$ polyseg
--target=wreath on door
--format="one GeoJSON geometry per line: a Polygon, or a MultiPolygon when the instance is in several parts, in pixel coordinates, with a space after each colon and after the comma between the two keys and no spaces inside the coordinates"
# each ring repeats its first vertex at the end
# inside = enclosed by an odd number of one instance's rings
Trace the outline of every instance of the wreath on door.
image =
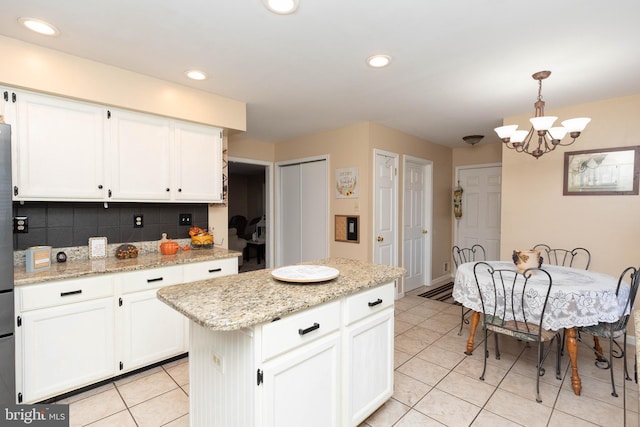
{"type": "Polygon", "coordinates": [[[454,215],[456,219],[458,219],[462,218],[462,198],[463,190],[458,180],[458,185],[454,188],[453,195],[453,201],[454,215]]]}

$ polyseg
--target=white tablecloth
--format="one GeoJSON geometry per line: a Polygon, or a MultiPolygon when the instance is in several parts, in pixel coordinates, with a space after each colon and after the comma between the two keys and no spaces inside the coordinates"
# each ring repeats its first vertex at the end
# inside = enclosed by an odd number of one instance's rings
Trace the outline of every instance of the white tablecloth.
{"type": "MultiPolygon", "coordinates": [[[[549,265],[541,266],[551,275],[553,284],[542,327],[549,330],[594,325],[600,322],[616,322],[623,313],[625,304],[629,293],[629,285],[625,284],[620,291],[619,299],[616,295],[616,289],[618,278],[608,275],[574,268],[549,265]]],[[[455,278],[455,282],[452,295],[455,300],[463,305],[476,311],[482,312],[482,305],[476,284],[473,270],[475,262],[459,265],[455,278]]],[[[544,295],[535,292],[535,284],[540,282],[541,276],[534,275],[529,281],[534,285],[531,292],[527,292],[527,298],[536,299],[539,307],[544,300],[544,295]]],[[[512,262],[491,261],[487,262],[495,269],[502,269],[517,270],[512,262]]],[[[482,286],[492,280],[484,268],[484,274],[479,273],[479,279],[482,286]]],[[[494,309],[486,307],[487,311],[494,309]]],[[[536,306],[535,300],[531,305],[536,306]]],[[[535,313],[531,314],[535,318],[535,313]]]]}

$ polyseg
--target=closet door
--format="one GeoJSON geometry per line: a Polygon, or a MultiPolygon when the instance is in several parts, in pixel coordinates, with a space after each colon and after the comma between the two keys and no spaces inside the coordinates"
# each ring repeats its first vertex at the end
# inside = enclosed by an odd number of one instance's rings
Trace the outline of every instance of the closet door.
{"type": "Polygon", "coordinates": [[[281,248],[279,265],[287,265],[328,257],[328,203],[327,196],[328,180],[326,164],[325,160],[316,161],[280,166],[280,172],[281,228],[280,232],[281,248]]]}

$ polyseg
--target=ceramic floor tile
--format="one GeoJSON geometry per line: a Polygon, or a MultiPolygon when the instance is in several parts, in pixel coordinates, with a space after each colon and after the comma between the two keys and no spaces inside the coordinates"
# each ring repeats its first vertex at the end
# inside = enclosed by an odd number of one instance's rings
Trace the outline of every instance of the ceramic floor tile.
{"type": "Polygon", "coordinates": [[[415,326],[413,324],[406,322],[403,321],[396,318],[394,322],[394,334],[397,336],[410,329],[415,326]]]}
{"type": "Polygon", "coordinates": [[[161,367],[157,366],[131,375],[126,376],[116,381],[114,385],[119,386],[135,381],[139,379],[153,374],[162,371],[161,367]]]}
{"type": "Polygon", "coordinates": [[[409,407],[399,402],[392,398],[386,402],[376,411],[364,421],[368,426],[375,427],[390,427],[392,426],[409,411],[409,407]]]}
{"type": "Polygon", "coordinates": [[[482,410],[478,415],[471,425],[473,427],[520,427],[524,425],[509,420],[492,413],[486,410],[482,410]]]}
{"type": "Polygon", "coordinates": [[[406,312],[401,312],[395,315],[396,320],[397,319],[413,325],[416,325],[424,321],[423,317],[404,311],[406,312]]]}
{"type": "Polygon", "coordinates": [[[555,408],[573,416],[585,419],[592,423],[603,426],[623,426],[623,413],[619,407],[587,396],[577,396],[572,393],[561,393],[558,398],[555,408]]]}
{"type": "Polygon", "coordinates": [[[394,424],[394,427],[446,427],[446,425],[439,422],[419,412],[414,410],[410,410],[406,415],[402,417],[398,423],[394,424]]]}
{"type": "Polygon", "coordinates": [[[511,393],[504,390],[498,389],[486,404],[485,409],[509,420],[529,427],[546,426],[553,409],[536,402],[535,399],[526,399],[511,393]]]}
{"type": "Polygon", "coordinates": [[[429,392],[432,388],[432,387],[400,372],[396,371],[394,374],[394,385],[393,398],[409,406],[413,406],[429,392]]]}
{"type": "Polygon", "coordinates": [[[416,355],[417,357],[451,370],[467,356],[460,352],[454,352],[431,345],[416,355]]]}
{"type": "Polygon", "coordinates": [[[116,389],[112,388],[105,391],[77,401],[69,405],[69,410],[70,426],[83,426],[122,411],[126,409],[125,403],[116,389]]]}
{"type": "MultiPolygon", "coordinates": [[[[483,370],[483,364],[482,360],[469,357],[467,357],[454,368],[453,371],[463,375],[465,375],[478,380],[483,370]]],[[[486,371],[484,377],[484,382],[490,385],[496,386],[501,382],[508,371],[509,367],[498,366],[487,364],[486,371]]]]}
{"type": "MultiPolygon", "coordinates": [[[[499,388],[508,392],[513,393],[526,399],[536,399],[536,382],[535,378],[528,376],[524,376],[515,372],[509,372],[500,384],[499,388]]],[[[541,404],[552,408],[555,404],[557,396],[561,389],[562,382],[560,381],[555,385],[540,381],[540,396],[542,400],[541,404]]]]}
{"type": "Polygon", "coordinates": [[[177,384],[181,386],[189,383],[189,363],[183,363],[181,364],[175,365],[168,368],[164,367],[166,371],[177,384]]]}
{"type": "Polygon", "coordinates": [[[570,415],[558,410],[554,410],[552,414],[549,422],[548,427],[583,427],[598,426],[583,419],[570,415]]]}
{"type": "Polygon", "coordinates": [[[115,427],[113,426],[122,427],[137,427],[136,423],[128,410],[124,410],[95,422],[87,425],[90,427],[115,427]]]}
{"type": "Polygon", "coordinates": [[[182,390],[178,388],[141,403],[130,408],[138,427],[153,427],[162,426],[170,422],[177,420],[187,414],[189,410],[189,404],[188,397],[182,390]]]}
{"type": "Polygon", "coordinates": [[[397,369],[397,371],[420,381],[428,385],[434,386],[451,371],[447,369],[424,360],[417,358],[413,358],[397,369]]]}
{"type": "Polygon", "coordinates": [[[405,363],[413,357],[414,356],[398,350],[394,350],[394,369],[396,369],[400,366],[405,363]]]}
{"type": "Polygon", "coordinates": [[[163,427],[189,427],[190,425],[189,420],[189,416],[188,414],[179,418],[164,425],[163,427]]]}
{"type": "Polygon", "coordinates": [[[54,403],[59,404],[70,404],[75,402],[109,390],[115,388],[115,385],[113,383],[109,383],[89,390],[66,398],[58,400],[54,403]]]}
{"type": "Polygon", "coordinates": [[[496,388],[478,379],[459,374],[455,372],[451,372],[437,384],[436,388],[440,390],[481,407],[485,404],[494,392],[496,388]]]}
{"type": "Polygon", "coordinates": [[[480,411],[480,407],[472,404],[464,400],[434,388],[419,402],[415,405],[414,409],[450,427],[465,426],[469,426],[480,411]]]}
{"type": "Polygon", "coordinates": [[[131,407],[139,403],[167,392],[179,387],[170,376],[163,370],[117,387],[127,405],[131,407]]]}

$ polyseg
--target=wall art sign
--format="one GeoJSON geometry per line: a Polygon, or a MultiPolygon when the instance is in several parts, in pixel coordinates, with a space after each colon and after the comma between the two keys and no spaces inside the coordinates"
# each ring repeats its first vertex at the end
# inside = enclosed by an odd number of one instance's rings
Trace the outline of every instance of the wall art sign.
{"type": "Polygon", "coordinates": [[[106,257],[107,245],[107,237],[90,237],[88,244],[88,253],[90,259],[101,259],[106,257]]]}
{"type": "Polygon", "coordinates": [[[341,169],[336,169],[335,174],[335,189],[336,198],[358,198],[359,194],[358,173],[358,168],[343,168],[341,169]]]}
{"type": "Polygon", "coordinates": [[[563,195],[639,195],[640,146],[623,147],[569,152],[564,153],[564,178],[563,195]]]}

